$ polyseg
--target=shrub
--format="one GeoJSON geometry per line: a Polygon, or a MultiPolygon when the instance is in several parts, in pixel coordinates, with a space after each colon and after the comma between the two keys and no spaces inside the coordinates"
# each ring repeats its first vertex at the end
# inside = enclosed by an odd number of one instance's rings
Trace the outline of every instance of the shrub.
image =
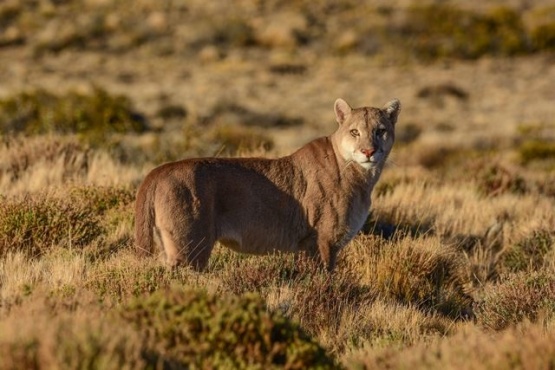
{"type": "Polygon", "coordinates": [[[555,233],[545,230],[535,230],[532,234],[519,241],[505,252],[502,256],[500,261],[502,268],[511,272],[528,271],[540,269],[544,265],[546,255],[555,249],[555,233]]]}
{"type": "Polygon", "coordinates": [[[555,277],[544,270],[535,272],[524,272],[506,275],[499,284],[491,285],[485,289],[484,298],[477,306],[476,315],[478,323],[484,327],[495,330],[501,330],[521,322],[526,319],[532,321],[538,320],[540,316],[546,314],[552,318],[555,318],[555,277]]]}
{"type": "Polygon", "coordinates": [[[129,191],[115,188],[94,188],[73,188],[65,198],[51,195],[41,195],[29,196],[19,199],[0,198],[0,256],[14,250],[21,250],[32,256],[38,256],[48,249],[58,245],[70,248],[83,248],[103,234],[108,220],[104,217],[107,211],[121,205],[127,204],[132,201],[133,197],[129,191]]]}
{"type": "MultiPolygon", "coordinates": [[[[364,306],[372,303],[374,299],[371,288],[360,283],[359,277],[349,268],[337,268],[332,276],[316,262],[307,256],[300,255],[295,258],[291,255],[279,254],[271,257],[243,257],[235,255],[229,260],[220,275],[224,290],[239,294],[244,294],[248,292],[255,292],[267,297],[272,296],[278,291],[280,296],[275,303],[280,312],[298,322],[309,334],[317,335],[324,329],[336,332],[340,330],[341,318],[345,313],[358,311],[364,306]]],[[[334,343],[335,348],[341,348],[347,343],[334,343]]]]}
{"type": "Polygon", "coordinates": [[[69,199],[80,202],[85,206],[92,209],[95,214],[103,214],[107,211],[119,207],[128,205],[134,201],[135,195],[131,190],[125,188],[109,187],[76,187],[69,190],[69,199]]]}
{"type": "Polygon", "coordinates": [[[541,140],[532,140],[524,142],[520,147],[519,152],[521,160],[525,165],[535,160],[555,160],[555,143],[550,142],[541,140]]]}
{"type": "Polygon", "coordinates": [[[517,12],[509,8],[503,7],[494,9],[484,14],[464,10],[447,5],[434,4],[426,6],[413,6],[408,9],[407,17],[400,31],[400,36],[410,39],[408,47],[412,47],[417,57],[425,59],[435,59],[441,57],[451,57],[471,59],[486,55],[513,55],[528,52],[527,36],[521,18],[517,12]]]}
{"type": "Polygon", "coordinates": [[[541,25],[533,29],[531,33],[531,37],[532,43],[537,50],[555,50],[555,22],[553,23],[541,25]]]}
{"type": "Polygon", "coordinates": [[[210,41],[220,46],[239,47],[251,46],[255,44],[255,37],[254,32],[248,21],[246,19],[238,17],[232,18],[227,17],[223,20],[217,21],[213,24],[214,27],[212,36],[210,41]]]}
{"type": "Polygon", "coordinates": [[[134,300],[121,310],[121,316],[133,324],[146,338],[146,356],[151,362],[171,366],[184,366],[204,368],[284,368],[290,369],[317,368],[333,368],[334,364],[321,347],[311,339],[296,325],[277,314],[268,313],[260,297],[253,295],[216,297],[199,291],[174,289],[157,292],[148,297],[134,300]]]}
{"type": "Polygon", "coordinates": [[[478,188],[481,193],[490,196],[497,196],[504,193],[523,194],[527,192],[529,187],[526,182],[526,179],[517,173],[518,172],[496,163],[490,164],[483,163],[485,161],[480,161],[474,168],[478,173],[478,188]]]}
{"type": "Polygon", "coordinates": [[[408,123],[402,127],[396,128],[395,141],[396,145],[405,144],[409,144],[418,139],[422,132],[422,128],[413,123],[408,123]]]}
{"type": "Polygon", "coordinates": [[[186,118],[189,112],[182,106],[177,104],[169,104],[163,106],[156,111],[156,116],[162,118],[165,122],[173,119],[178,120],[182,120],[186,118]]]}
{"type": "Polygon", "coordinates": [[[72,203],[59,199],[26,197],[20,200],[14,200],[0,199],[0,255],[4,255],[10,251],[21,250],[33,256],[38,256],[50,248],[63,243],[71,247],[83,247],[99,236],[101,232],[98,220],[92,210],[78,203],[72,203]]]}
{"type": "Polygon", "coordinates": [[[551,6],[535,7],[532,11],[529,17],[533,24],[530,31],[530,38],[534,49],[538,51],[545,50],[551,51],[555,50],[555,8],[552,4],[551,6]]]}
{"type": "Polygon", "coordinates": [[[34,92],[24,92],[6,99],[0,100],[0,126],[3,132],[10,133],[23,133],[29,135],[33,135],[49,133],[77,134],[84,140],[97,145],[112,143],[111,135],[115,133],[142,132],[146,130],[145,118],[133,110],[130,100],[123,95],[111,95],[103,89],[95,87],[90,94],[71,92],[59,96],[45,90],[38,90],[34,92]]]}
{"type": "Polygon", "coordinates": [[[69,317],[65,314],[64,317],[46,320],[44,316],[34,317],[26,322],[14,320],[0,330],[0,369],[29,369],[33,370],[61,368],[68,369],[136,369],[147,368],[147,362],[141,357],[141,346],[140,339],[132,329],[119,319],[96,318],[86,317],[69,317]],[[18,327],[13,327],[18,323],[18,327]]]}

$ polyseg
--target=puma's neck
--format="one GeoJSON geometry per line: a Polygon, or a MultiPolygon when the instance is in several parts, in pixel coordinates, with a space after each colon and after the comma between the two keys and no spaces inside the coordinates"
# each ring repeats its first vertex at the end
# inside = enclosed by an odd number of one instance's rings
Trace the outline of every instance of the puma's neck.
{"type": "Polygon", "coordinates": [[[353,162],[349,162],[342,158],[338,153],[337,145],[332,135],[316,139],[291,155],[291,160],[298,166],[305,175],[308,180],[312,179],[320,181],[324,183],[329,183],[330,188],[336,188],[338,184],[340,189],[344,189],[350,192],[354,186],[370,190],[375,182],[372,171],[365,170],[364,168],[353,162]]]}

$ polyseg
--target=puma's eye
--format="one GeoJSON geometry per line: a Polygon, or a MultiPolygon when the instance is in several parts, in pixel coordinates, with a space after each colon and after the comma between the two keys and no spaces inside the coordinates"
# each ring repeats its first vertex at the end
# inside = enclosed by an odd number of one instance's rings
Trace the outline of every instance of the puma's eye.
{"type": "Polygon", "coordinates": [[[384,128],[377,128],[375,132],[376,136],[381,137],[382,137],[386,134],[387,130],[384,128]]]}
{"type": "Polygon", "coordinates": [[[353,137],[357,137],[361,135],[360,134],[358,130],[356,129],[352,129],[351,131],[350,129],[350,133],[353,137]]]}

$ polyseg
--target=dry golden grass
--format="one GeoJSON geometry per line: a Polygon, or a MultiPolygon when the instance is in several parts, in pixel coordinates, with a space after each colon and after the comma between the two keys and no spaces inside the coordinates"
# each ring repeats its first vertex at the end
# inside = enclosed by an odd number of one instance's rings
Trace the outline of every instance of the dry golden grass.
{"type": "Polygon", "coordinates": [[[553,362],[554,355],[552,343],[555,338],[552,323],[546,327],[538,324],[525,324],[500,333],[485,333],[468,325],[461,328],[458,333],[450,337],[438,337],[428,343],[399,349],[394,347],[380,348],[368,347],[350,355],[345,362],[346,367],[369,369],[377,368],[445,369],[516,369],[520,368],[535,369],[542,369],[549,368],[553,362]]]}
{"type": "MultiPolygon", "coordinates": [[[[360,235],[343,252],[336,272],[332,278],[308,262],[299,264],[287,255],[260,257],[241,256],[220,247],[216,248],[208,272],[200,274],[187,270],[169,271],[155,258],[141,259],[132,252],[132,211],[128,187],[142,170],[137,165],[111,161],[112,166],[87,165],[83,171],[71,172],[75,162],[63,161],[69,152],[62,150],[52,154],[51,163],[57,163],[60,173],[73,173],[69,183],[62,176],[43,184],[50,192],[27,190],[24,198],[17,189],[27,184],[20,181],[40,167],[29,166],[21,169],[17,178],[7,183],[1,205],[5,211],[0,219],[5,235],[27,235],[36,239],[4,239],[0,262],[0,323],[3,329],[0,339],[0,350],[9,354],[6,368],[18,368],[15,364],[39,361],[37,368],[66,365],[74,368],[87,359],[104,367],[148,366],[137,338],[141,335],[127,327],[111,335],[110,325],[101,323],[118,306],[138,296],[147,296],[176,284],[217,294],[241,294],[255,292],[265,300],[269,310],[296,322],[346,367],[375,366],[437,368],[461,366],[460,356],[467,356],[474,348],[494,366],[512,368],[502,353],[512,353],[517,363],[545,363],[554,357],[548,350],[540,359],[530,359],[530,351],[549,338],[555,317],[555,234],[553,230],[553,200],[533,188],[522,194],[507,192],[494,196],[484,195],[474,181],[452,175],[444,182],[435,180],[432,172],[423,172],[396,164],[388,169],[376,194],[368,235],[360,235]],[[21,318],[32,313],[36,319],[36,329],[44,335],[38,338],[32,329],[20,329],[21,318]],[[62,231],[70,226],[76,230],[93,226],[100,231],[86,231],[81,239],[70,238],[62,231]],[[25,222],[8,222],[11,213],[19,209],[35,216],[25,222]],[[91,170],[124,183],[109,183],[114,187],[100,187],[99,175],[91,176],[91,170]],[[525,347],[509,352],[518,330],[527,341],[525,347]],[[61,351],[53,346],[61,334],[69,346],[61,351]],[[491,334],[499,347],[483,345],[491,334]],[[78,217],[84,210],[90,213],[84,220],[78,217]],[[430,353],[441,353],[441,357],[430,359],[430,353]],[[40,218],[41,211],[52,216],[40,218]],[[45,230],[36,235],[39,226],[45,230]]],[[[15,140],[4,149],[8,154],[25,153],[24,141],[15,140]]],[[[102,158],[102,149],[88,153],[90,158],[102,158]]],[[[45,141],[62,142],[66,139],[53,137],[45,141]]],[[[473,361],[469,367],[486,365],[473,361]]],[[[70,148],[80,154],[79,146],[70,148]]]]}
{"type": "MultiPolygon", "coordinates": [[[[544,369],[555,364],[555,182],[553,82],[553,8],[547,0],[519,1],[445,2],[445,8],[426,7],[436,2],[386,1],[360,4],[354,1],[239,3],[195,1],[169,4],[69,0],[56,2],[5,1],[0,8],[0,76],[0,369],[91,368],[187,368],[187,364],[259,368],[311,368],[318,353],[322,368],[509,369],[544,369]],[[336,272],[331,277],[309,262],[289,255],[243,256],[217,246],[206,273],[199,274],[188,269],[166,270],[158,258],[139,258],[133,251],[133,198],[136,187],[149,169],[167,160],[196,156],[274,156],[286,154],[314,137],[330,133],[335,127],[331,103],[340,96],[357,105],[377,105],[397,96],[404,104],[391,161],[373,195],[372,213],[362,233],[342,251],[336,272]],[[437,46],[438,32],[452,33],[453,27],[439,21],[427,30],[419,30],[418,19],[426,21],[430,9],[444,12],[446,18],[462,14],[479,29],[487,20],[503,41],[511,40],[516,29],[529,43],[497,44],[485,49],[468,49],[464,35],[445,39],[452,51],[437,46]],[[209,308],[216,320],[199,327],[198,353],[180,341],[191,333],[178,331],[207,313],[203,309],[188,310],[183,301],[209,308]],[[130,118],[144,117],[144,132],[113,131],[114,112],[130,118]],[[95,97],[99,87],[109,108],[106,119],[97,116],[103,109],[74,97],[95,97]],[[95,137],[58,130],[85,119],[95,137]],[[229,330],[217,330],[232,321],[248,341],[238,341],[229,330]],[[36,130],[21,136],[7,134],[32,122],[36,130]],[[282,331],[278,334],[265,332],[261,320],[282,331]],[[409,29],[414,38],[396,39],[409,29]],[[41,95],[52,105],[40,108],[41,95]],[[227,348],[240,348],[242,357],[227,348]],[[196,362],[200,353],[208,362],[196,362]]],[[[469,33],[481,46],[488,45],[487,34],[469,33]]]]}

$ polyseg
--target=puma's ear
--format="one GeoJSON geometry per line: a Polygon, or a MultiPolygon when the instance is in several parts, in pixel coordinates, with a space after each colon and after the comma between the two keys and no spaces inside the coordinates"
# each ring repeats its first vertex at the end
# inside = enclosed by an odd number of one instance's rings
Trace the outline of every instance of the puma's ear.
{"type": "Polygon", "coordinates": [[[394,126],[397,121],[398,116],[401,110],[401,104],[399,100],[397,99],[393,99],[384,106],[383,109],[385,111],[389,118],[392,124],[393,124],[394,126]]]}
{"type": "Polygon", "coordinates": [[[350,105],[344,100],[340,98],[335,101],[334,107],[336,118],[337,121],[339,125],[343,124],[347,118],[351,113],[352,109],[350,105]]]}

